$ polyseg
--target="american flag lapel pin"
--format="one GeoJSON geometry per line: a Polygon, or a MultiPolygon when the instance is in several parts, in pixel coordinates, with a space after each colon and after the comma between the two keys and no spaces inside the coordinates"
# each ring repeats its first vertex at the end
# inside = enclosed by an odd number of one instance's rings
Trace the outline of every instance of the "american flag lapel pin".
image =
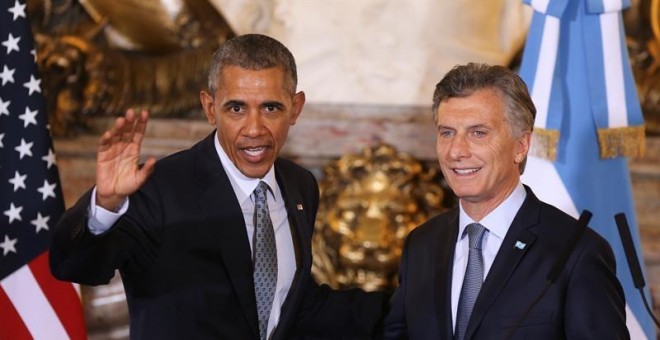
{"type": "Polygon", "coordinates": [[[520,242],[522,241],[517,241],[514,247],[518,249],[522,250],[526,247],[526,243],[520,242]]]}
{"type": "Polygon", "coordinates": [[[297,210],[302,211],[303,209],[303,205],[301,204],[297,204],[296,206],[297,210]]]}

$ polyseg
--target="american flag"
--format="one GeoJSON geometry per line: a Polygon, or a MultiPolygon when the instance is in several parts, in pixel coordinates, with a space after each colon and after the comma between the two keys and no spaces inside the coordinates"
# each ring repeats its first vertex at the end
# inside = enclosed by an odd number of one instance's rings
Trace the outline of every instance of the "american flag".
{"type": "Polygon", "coordinates": [[[74,285],[56,280],[50,274],[48,262],[48,249],[53,228],[64,208],[56,163],[47,121],[47,115],[41,90],[32,35],[26,13],[26,4],[18,0],[3,0],[0,6],[0,271],[0,340],[11,339],[86,339],[80,296],[74,285]]]}

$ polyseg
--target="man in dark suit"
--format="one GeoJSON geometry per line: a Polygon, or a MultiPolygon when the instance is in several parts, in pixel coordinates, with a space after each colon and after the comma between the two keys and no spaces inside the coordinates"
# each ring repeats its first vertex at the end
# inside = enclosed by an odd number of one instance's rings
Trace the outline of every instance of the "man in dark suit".
{"type": "Polygon", "coordinates": [[[270,37],[252,34],[230,39],[215,52],[209,74],[209,90],[201,92],[200,97],[206,118],[217,130],[191,148],[157,161],[150,159],[139,166],[140,148],[148,120],[147,112],[136,113],[130,110],[99,138],[96,186],[67,211],[58,224],[51,249],[51,270],[57,278],[91,285],[106,284],[118,269],[122,276],[129,308],[131,339],[290,339],[304,336],[334,338],[368,337],[380,319],[384,295],[356,290],[339,292],[318,286],[311,276],[311,239],[319,197],[317,182],[310,172],[278,156],[287,136],[289,126],[294,125],[303,108],[306,95],[296,91],[297,78],[294,58],[285,46],[270,37]]]}
{"type": "Polygon", "coordinates": [[[512,339],[629,339],[625,321],[625,302],[623,292],[615,274],[615,260],[609,244],[591,229],[587,229],[575,247],[558,279],[517,328],[512,329],[527,308],[543,289],[547,276],[566,240],[576,227],[576,220],[556,208],[541,201],[520,180],[527,156],[536,111],[523,81],[506,67],[477,64],[456,66],[437,84],[433,99],[434,120],[437,126],[437,151],[440,167],[447,182],[459,199],[459,206],[426,222],[411,232],[406,240],[400,267],[400,285],[391,300],[391,310],[385,321],[386,339],[504,339],[513,331],[512,339]]]}

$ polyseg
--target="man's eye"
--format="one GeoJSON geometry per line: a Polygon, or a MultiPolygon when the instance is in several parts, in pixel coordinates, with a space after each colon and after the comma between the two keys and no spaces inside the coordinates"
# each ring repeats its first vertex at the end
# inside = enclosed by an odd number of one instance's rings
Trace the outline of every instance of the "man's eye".
{"type": "Polygon", "coordinates": [[[440,131],[439,135],[442,137],[443,137],[447,138],[452,136],[452,132],[447,130],[443,130],[445,131],[440,131]]]}
{"type": "Polygon", "coordinates": [[[266,106],[265,109],[268,112],[275,112],[277,109],[277,107],[272,105],[268,105],[270,106],[266,106]]]}
{"type": "Polygon", "coordinates": [[[486,132],[484,131],[477,130],[472,133],[477,137],[482,137],[486,136],[486,132]]]}
{"type": "Polygon", "coordinates": [[[241,107],[237,105],[235,105],[230,107],[230,111],[233,112],[238,113],[236,112],[241,112],[241,107]]]}

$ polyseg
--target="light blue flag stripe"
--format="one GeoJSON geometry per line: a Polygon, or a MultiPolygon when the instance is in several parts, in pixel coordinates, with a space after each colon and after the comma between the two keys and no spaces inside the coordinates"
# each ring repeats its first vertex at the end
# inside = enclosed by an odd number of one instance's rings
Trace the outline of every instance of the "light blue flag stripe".
{"type": "Polygon", "coordinates": [[[535,75],[539,58],[543,34],[546,18],[544,14],[534,11],[533,14],[528,33],[528,37],[535,37],[535,39],[528,38],[525,44],[523,52],[524,59],[521,62],[520,71],[520,75],[528,75],[524,78],[530,91],[530,93],[535,84],[535,75]]]}
{"type": "Polygon", "coordinates": [[[542,14],[550,15],[556,17],[561,17],[564,11],[570,0],[523,0],[523,3],[530,5],[536,11],[542,14]]]}
{"type": "MultiPolygon", "coordinates": [[[[594,215],[590,225],[610,242],[616,257],[617,265],[617,274],[624,288],[628,307],[644,333],[632,334],[633,339],[646,338],[655,339],[655,329],[651,319],[647,314],[639,293],[634,287],[613,217],[617,213],[624,212],[628,218],[638,255],[642,259],[634,204],[627,159],[621,157],[614,159],[600,159],[596,119],[601,120],[600,116],[595,117],[592,110],[603,110],[605,119],[597,124],[607,127],[607,101],[605,87],[604,66],[598,15],[586,15],[587,1],[591,11],[601,12],[611,9],[612,4],[602,5],[591,0],[571,1],[562,13],[559,48],[552,88],[548,119],[553,116],[565,117],[561,125],[557,159],[554,166],[577,211],[590,210],[594,215]]],[[[611,39],[619,39],[622,47],[624,91],[630,126],[642,124],[641,112],[629,63],[627,51],[623,43],[624,33],[621,27],[618,36],[611,39]]],[[[520,74],[532,90],[538,83],[534,79],[539,56],[533,48],[526,48],[520,74]]],[[[535,13],[533,19],[527,43],[534,47],[540,44],[542,15],[535,13]]],[[[526,174],[527,177],[544,176],[543,174],[526,174]]],[[[623,6],[630,1],[622,1],[623,6]]],[[[547,8],[552,7],[552,0],[547,8]]],[[[565,1],[559,0],[561,6],[565,1]]],[[[649,300],[648,288],[646,294],[649,300]]]]}

